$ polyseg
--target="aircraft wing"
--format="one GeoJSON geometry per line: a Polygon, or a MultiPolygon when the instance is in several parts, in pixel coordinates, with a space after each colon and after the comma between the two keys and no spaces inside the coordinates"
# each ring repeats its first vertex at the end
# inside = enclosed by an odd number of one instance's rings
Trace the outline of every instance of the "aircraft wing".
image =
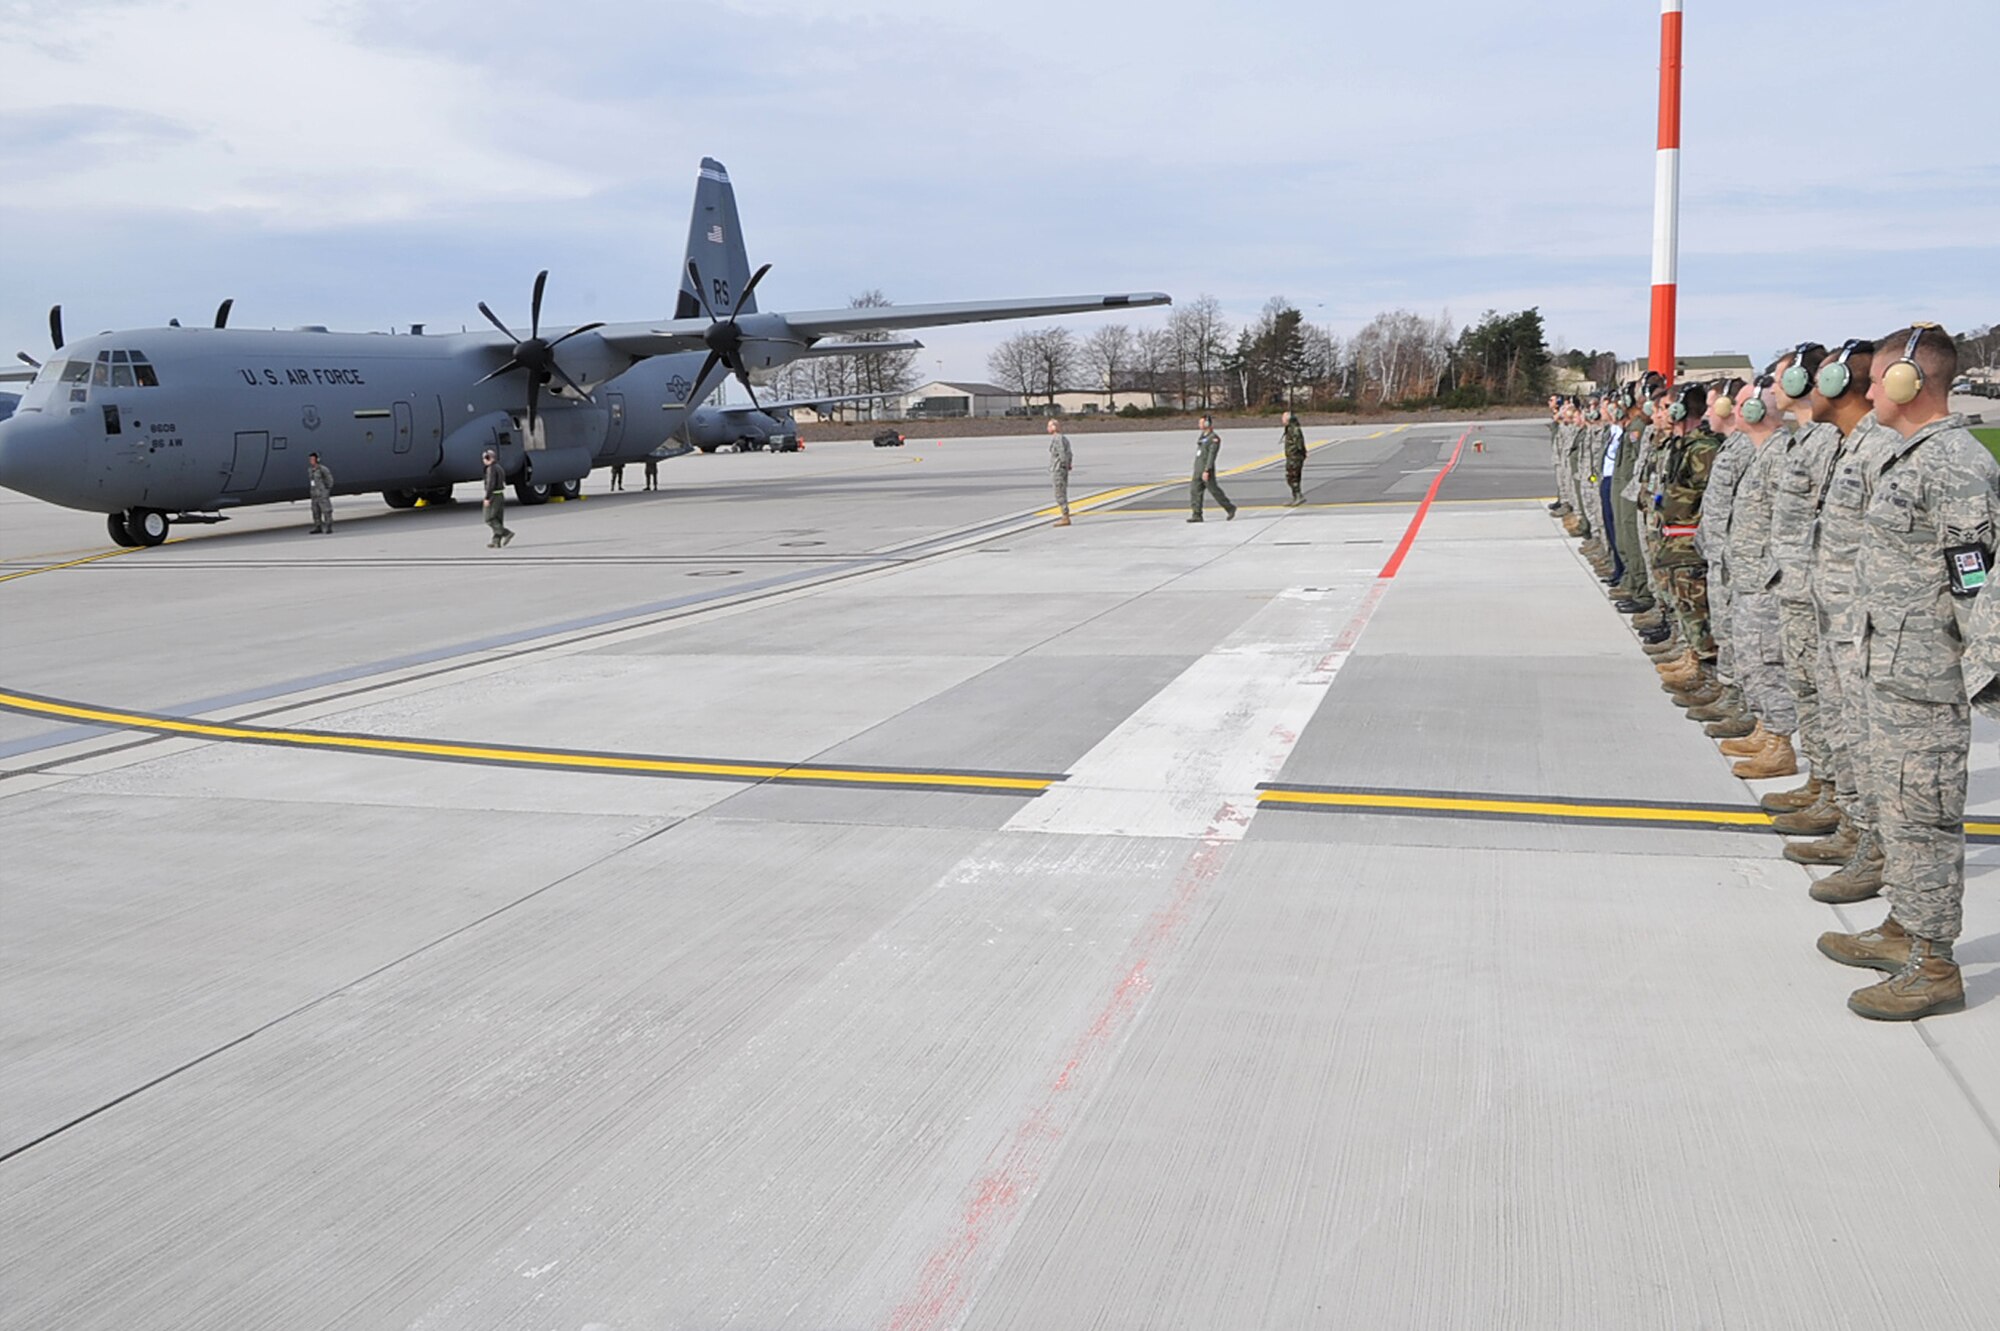
{"type": "MultiPolygon", "coordinates": [[[[759,312],[741,315],[737,320],[745,339],[806,346],[829,335],[918,328],[1118,310],[1170,304],[1172,299],[1163,293],[1125,293],[1117,294],[938,304],[844,308],[796,313],[759,312]]],[[[659,323],[608,325],[597,331],[605,344],[629,356],[643,357],[706,349],[711,320],[704,318],[683,318],[659,323]]]]}
{"type": "Polygon", "coordinates": [[[782,315],[788,327],[810,340],[831,335],[976,323],[1170,304],[1170,297],[1163,293],[1130,293],[1122,294],[922,305],[861,307],[782,315]]]}
{"type": "Polygon", "coordinates": [[[822,407],[846,403],[873,400],[901,395],[893,392],[874,392],[831,396],[808,396],[779,401],[765,401],[756,407],[746,404],[730,404],[710,409],[723,414],[747,414],[761,411],[765,413],[802,407],[822,407]]]}
{"type": "Polygon", "coordinates": [[[26,383],[32,381],[39,372],[35,369],[22,364],[15,366],[0,366],[0,383],[14,382],[19,383],[26,383]]]}
{"type": "Polygon", "coordinates": [[[913,339],[904,339],[875,342],[825,342],[817,343],[802,354],[798,359],[819,358],[843,355],[859,355],[921,350],[925,344],[913,339]]]}

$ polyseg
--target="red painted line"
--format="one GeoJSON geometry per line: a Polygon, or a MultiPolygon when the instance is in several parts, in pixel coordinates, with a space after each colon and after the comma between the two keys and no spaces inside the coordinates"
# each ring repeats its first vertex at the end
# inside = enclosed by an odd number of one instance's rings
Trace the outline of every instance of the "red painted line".
{"type": "Polygon", "coordinates": [[[1460,437],[1452,455],[1446,465],[1434,478],[1424,499],[1416,511],[1401,541],[1379,574],[1380,579],[1387,580],[1395,577],[1411,547],[1444,479],[1456,466],[1462,455],[1465,443],[1471,432],[1469,427],[1460,437]]]}

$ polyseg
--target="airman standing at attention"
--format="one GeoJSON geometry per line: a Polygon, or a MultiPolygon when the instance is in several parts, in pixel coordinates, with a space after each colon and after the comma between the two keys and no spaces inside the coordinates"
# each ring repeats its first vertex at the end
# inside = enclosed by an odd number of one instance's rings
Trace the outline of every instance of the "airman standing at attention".
{"type": "Polygon", "coordinates": [[[1233,520],[1238,510],[1218,484],[1216,470],[1221,442],[1219,435],[1213,430],[1211,418],[1205,415],[1199,418],[1200,429],[1190,491],[1191,516],[1186,520],[1191,523],[1203,522],[1204,490],[1226,509],[1227,519],[1233,520]]]}
{"type": "MultiPolygon", "coordinates": [[[[1713,667],[1716,651],[1710,625],[1707,564],[1694,545],[1703,501],[1721,440],[1704,425],[1709,393],[1702,384],[1690,384],[1679,390],[1669,413],[1671,440],[1660,492],[1660,546],[1655,565],[1667,574],[1670,597],[1686,648],[1685,656],[1657,667],[1667,691],[1690,699],[1684,705],[1694,706],[1693,697],[1711,701],[1720,693],[1714,686],[1713,667]]],[[[1779,755],[1759,744],[1755,762],[1760,766],[1778,761],[1779,755]]]]}
{"type": "Polygon", "coordinates": [[[504,525],[506,477],[498,462],[495,450],[488,448],[482,456],[485,463],[483,512],[485,521],[493,534],[488,548],[500,548],[512,541],[514,533],[504,525]]]}
{"type": "Polygon", "coordinates": [[[1307,452],[1306,442],[1303,428],[1290,410],[1282,415],[1283,429],[1282,443],[1285,463],[1285,479],[1291,495],[1288,506],[1297,506],[1303,502],[1302,487],[1302,474],[1307,452]]]}
{"type": "Polygon", "coordinates": [[[334,481],[330,470],[321,462],[319,454],[313,452],[308,455],[308,481],[313,525],[309,530],[309,534],[331,533],[332,528],[331,494],[334,481]]]}
{"type": "Polygon", "coordinates": [[[1614,537],[1623,563],[1624,577],[1616,589],[1616,608],[1624,614],[1641,615],[1651,610],[1654,604],[1647,582],[1644,560],[1640,548],[1635,484],[1636,464],[1647,422],[1645,401],[1636,382],[1628,386],[1622,405],[1621,435],[1610,479],[1614,537]]]}
{"type": "Polygon", "coordinates": [[[1730,699],[1740,698],[1732,608],[1733,600],[1727,538],[1740,481],[1757,451],[1737,416],[1735,403],[1745,384],[1738,378],[1723,383],[1721,392],[1710,401],[1705,422],[1710,431],[1724,437],[1716,454],[1702,502],[1695,540],[1696,551],[1707,561],[1711,632],[1717,647],[1714,687],[1697,696],[1690,713],[1691,720],[1711,720],[1693,713],[1730,699]]]}
{"type": "MultiPolygon", "coordinates": [[[[1732,656],[1739,689],[1739,698],[1725,699],[1705,728],[1709,736],[1725,740],[1743,738],[1757,731],[1789,736],[1797,730],[1796,706],[1784,679],[1780,610],[1772,585],[1778,573],[1770,551],[1771,511],[1782,422],[1775,405],[1772,370],[1767,370],[1737,403],[1736,415],[1754,451],[1739,479],[1724,540],[1729,568],[1732,656]]],[[[1788,812],[1804,804],[1771,805],[1769,796],[1765,807],[1772,812],[1788,812]]]]}
{"type": "Polygon", "coordinates": [[[1836,863],[1857,871],[1833,874],[1833,888],[1812,887],[1816,899],[1860,900],[1879,891],[1879,863],[1862,789],[1865,722],[1861,715],[1860,610],[1854,578],[1860,542],[1866,484],[1860,453],[1875,425],[1868,402],[1874,343],[1849,339],[1823,369],[1810,394],[1814,421],[1831,426],[1837,437],[1816,526],[1811,563],[1811,587],[1819,632],[1819,654],[1814,673],[1817,713],[1832,761],[1830,770],[1814,772],[1824,779],[1814,804],[1773,821],[1776,829],[1789,835],[1832,835],[1823,841],[1787,848],[1788,857],[1810,863],[1836,863]],[[1865,896],[1851,896],[1866,883],[1865,896]]]}
{"type": "Polygon", "coordinates": [[[1073,461],[1072,446],[1054,417],[1047,420],[1047,432],[1050,437],[1050,473],[1055,498],[1060,509],[1060,515],[1053,526],[1071,526],[1071,519],[1068,496],[1068,481],[1073,461]]]}
{"type": "Polygon", "coordinates": [[[1961,654],[1973,605],[1992,568],[2000,510],[2000,466],[1948,408],[1948,390],[1957,369],[1956,347],[1941,328],[1918,324],[1879,342],[1869,398],[1885,431],[1864,446],[1864,520],[1854,576],[1862,612],[1861,648],[1870,771],[1866,783],[1884,852],[1883,891],[1891,903],[1888,919],[1861,934],[1823,933],[1819,950],[1839,962],[1893,972],[1888,979],[1851,995],[1850,1009],[1872,1019],[1907,1020],[1964,1006],[1964,990],[1952,949],[1962,927],[1965,805],[1971,718],[1961,654]]]}
{"type": "MultiPolygon", "coordinates": [[[[1778,574],[1774,587],[1778,597],[1787,686],[1794,699],[1798,719],[1797,742],[1809,764],[1812,778],[1832,781],[1834,761],[1820,714],[1817,682],[1819,633],[1816,608],[1811,595],[1812,543],[1818,512],[1838,440],[1838,430],[1815,419],[1810,386],[1827,355],[1823,345],[1806,342],[1785,357],[1778,375],[1778,400],[1800,422],[1795,430],[1772,444],[1782,451],[1773,459],[1776,467],[1770,545],[1778,574]]],[[[1831,860],[1800,859],[1806,852],[1796,845],[1787,847],[1786,856],[1800,862],[1842,863],[1849,851],[1831,860]]]]}

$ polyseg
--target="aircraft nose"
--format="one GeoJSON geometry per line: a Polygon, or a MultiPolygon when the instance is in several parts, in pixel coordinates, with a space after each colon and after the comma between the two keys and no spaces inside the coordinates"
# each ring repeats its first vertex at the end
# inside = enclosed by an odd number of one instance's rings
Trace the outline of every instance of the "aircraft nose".
{"type": "Polygon", "coordinates": [[[38,413],[18,414],[0,422],[0,487],[61,503],[63,495],[74,487],[80,467],[74,450],[66,446],[71,432],[66,421],[53,421],[38,413]]]}

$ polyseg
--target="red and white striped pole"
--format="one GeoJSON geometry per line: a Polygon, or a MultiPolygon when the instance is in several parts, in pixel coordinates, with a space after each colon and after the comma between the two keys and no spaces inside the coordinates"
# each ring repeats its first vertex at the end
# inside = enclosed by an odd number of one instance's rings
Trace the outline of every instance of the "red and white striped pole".
{"type": "Polygon", "coordinates": [[[1682,0],[1662,0],[1660,90],[1656,183],[1649,368],[1671,381],[1675,378],[1675,350],[1681,109],[1682,33],[1682,0]]]}

